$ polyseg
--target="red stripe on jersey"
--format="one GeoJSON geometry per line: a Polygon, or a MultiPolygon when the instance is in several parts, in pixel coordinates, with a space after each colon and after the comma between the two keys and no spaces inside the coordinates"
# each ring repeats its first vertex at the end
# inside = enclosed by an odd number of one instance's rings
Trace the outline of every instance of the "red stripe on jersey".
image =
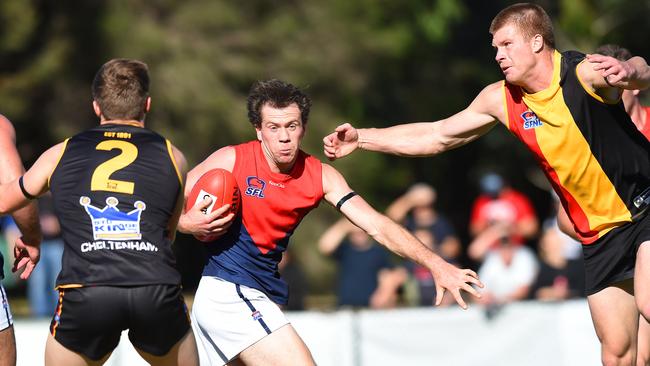
{"type": "Polygon", "coordinates": [[[590,226],[587,216],[576,200],[562,185],[556,172],[551,166],[542,152],[538,142],[534,128],[524,129],[523,124],[517,123],[523,118],[522,115],[528,111],[530,111],[523,101],[520,87],[505,83],[504,86],[509,130],[521,140],[531,150],[558,196],[570,219],[579,230],[576,230],[581,242],[585,244],[591,243],[598,239],[598,231],[588,231],[590,226]]]}

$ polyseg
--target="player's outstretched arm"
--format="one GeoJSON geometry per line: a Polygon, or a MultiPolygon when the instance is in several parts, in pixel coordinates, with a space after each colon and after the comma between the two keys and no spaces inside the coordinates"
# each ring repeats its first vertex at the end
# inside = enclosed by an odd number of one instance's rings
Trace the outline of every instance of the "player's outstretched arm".
{"type": "Polygon", "coordinates": [[[483,287],[476,273],[468,269],[460,269],[448,263],[429,249],[405,229],[377,211],[358,195],[350,196],[351,189],[341,174],[329,165],[323,163],[323,185],[326,201],[335,206],[353,223],[365,231],[377,241],[396,254],[410,259],[428,268],[431,272],[436,283],[437,290],[436,305],[440,304],[445,290],[450,291],[455,300],[465,310],[467,306],[461,295],[461,291],[465,291],[478,298],[480,294],[472,285],[483,287]]]}
{"type": "Polygon", "coordinates": [[[650,87],[650,68],[644,58],[637,56],[633,57],[626,61],[621,61],[613,57],[596,54],[590,54],[586,56],[587,63],[581,63],[578,67],[578,72],[581,78],[596,89],[606,88],[637,89],[642,90],[650,87]]]}
{"type": "Polygon", "coordinates": [[[397,155],[414,157],[435,155],[463,145],[474,140],[489,131],[495,125],[495,119],[504,116],[501,86],[500,82],[486,87],[467,108],[452,116],[436,122],[424,122],[401,124],[386,128],[378,128],[356,129],[347,123],[337,127],[335,131],[323,139],[325,155],[331,160],[343,157],[351,153],[358,148],[397,155]]]}
{"type": "MultiPolygon", "coordinates": [[[[221,218],[224,213],[230,211],[230,205],[225,205],[217,209],[206,215],[204,212],[211,203],[211,198],[207,198],[201,201],[197,201],[194,206],[180,215],[177,228],[179,232],[201,236],[206,236],[218,237],[226,233],[234,219],[234,214],[231,213],[221,218]]],[[[202,162],[188,172],[185,185],[184,200],[186,200],[194,185],[203,174],[212,169],[220,168],[232,172],[236,156],[234,148],[230,146],[227,146],[218,150],[212,154],[202,162]]]]}

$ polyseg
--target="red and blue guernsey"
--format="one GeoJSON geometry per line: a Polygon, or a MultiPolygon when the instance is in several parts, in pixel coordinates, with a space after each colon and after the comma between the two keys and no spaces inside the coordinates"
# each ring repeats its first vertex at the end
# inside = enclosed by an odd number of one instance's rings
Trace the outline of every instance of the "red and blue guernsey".
{"type": "Polygon", "coordinates": [[[236,153],[236,158],[233,173],[242,194],[241,213],[235,220],[225,235],[208,245],[208,261],[203,272],[203,276],[215,276],[234,283],[257,289],[265,293],[270,299],[279,304],[286,304],[288,299],[288,285],[281,279],[278,269],[278,265],[287,246],[291,235],[304,217],[319,204],[323,197],[322,176],[322,165],[319,160],[299,150],[295,165],[289,174],[274,173],[270,169],[258,140],[234,146],[236,153]]]}

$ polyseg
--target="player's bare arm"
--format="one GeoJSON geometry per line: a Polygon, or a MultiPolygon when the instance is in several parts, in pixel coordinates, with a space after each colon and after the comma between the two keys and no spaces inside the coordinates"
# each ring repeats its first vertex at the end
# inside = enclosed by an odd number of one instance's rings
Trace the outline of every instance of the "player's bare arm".
{"type": "Polygon", "coordinates": [[[483,286],[475,272],[468,269],[460,269],[453,266],[435,254],[406,230],[384,215],[378,212],[367,203],[364,199],[357,195],[349,196],[352,191],[343,177],[337,170],[327,164],[323,164],[323,187],[326,201],[335,206],[339,206],[340,211],[353,223],[368,233],[374,239],[396,254],[410,259],[428,268],[433,275],[437,288],[436,304],[440,304],[445,290],[449,290],[461,307],[466,310],[467,306],[460,293],[461,289],[477,297],[481,296],[471,285],[483,286]]]}
{"type": "MultiPolygon", "coordinates": [[[[230,213],[224,217],[219,217],[230,209],[230,205],[225,205],[217,209],[206,215],[202,211],[210,205],[211,200],[208,198],[197,202],[194,207],[181,215],[179,220],[177,230],[183,233],[205,236],[223,235],[233,222],[234,214],[230,213]]],[[[230,146],[226,146],[214,152],[202,162],[188,172],[185,185],[184,196],[186,199],[197,180],[206,172],[212,169],[220,168],[232,172],[235,162],[236,155],[234,147],[230,146]]]]}
{"type": "MultiPolygon", "coordinates": [[[[22,163],[15,146],[15,131],[10,121],[0,114],[0,184],[5,184],[17,179],[25,172],[22,163]]],[[[41,232],[38,217],[38,211],[36,203],[34,202],[22,208],[13,212],[12,216],[22,235],[22,240],[29,245],[38,246],[41,240],[41,232]]]]}
{"type": "Polygon", "coordinates": [[[63,142],[49,149],[41,155],[34,165],[21,177],[16,177],[8,182],[3,181],[0,187],[0,215],[15,211],[14,216],[23,236],[16,241],[14,248],[14,255],[15,259],[12,271],[22,271],[20,276],[23,280],[28,278],[38,262],[40,257],[40,249],[41,234],[36,203],[31,200],[46,192],[48,188],[48,178],[55,167],[63,148],[63,142]]]}
{"type": "Polygon", "coordinates": [[[621,61],[613,57],[596,54],[591,54],[586,56],[586,61],[580,64],[577,71],[580,78],[595,90],[604,89],[628,89],[632,90],[637,89],[641,90],[650,87],[650,68],[644,58],[636,56],[626,61],[621,61]]]}
{"type": "Polygon", "coordinates": [[[50,175],[55,168],[62,151],[64,143],[60,143],[52,147],[42,154],[34,164],[23,176],[22,182],[25,193],[23,191],[20,186],[19,179],[15,179],[5,184],[0,185],[0,214],[4,214],[11,212],[27,205],[31,200],[24,193],[35,198],[45,193],[49,188],[48,180],[50,175]]]}
{"type": "Polygon", "coordinates": [[[434,122],[422,122],[405,124],[379,129],[374,128],[364,129],[356,129],[348,124],[340,125],[334,132],[323,139],[325,155],[332,160],[349,154],[358,148],[404,156],[432,156],[459,147],[476,139],[489,131],[495,124],[497,119],[502,120],[505,115],[503,108],[503,94],[500,81],[485,87],[467,108],[445,119],[434,122]]]}

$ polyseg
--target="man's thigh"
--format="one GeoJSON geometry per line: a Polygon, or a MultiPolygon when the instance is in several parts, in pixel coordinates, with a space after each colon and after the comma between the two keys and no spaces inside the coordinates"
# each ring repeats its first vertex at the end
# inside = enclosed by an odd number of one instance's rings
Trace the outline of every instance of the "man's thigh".
{"type": "Polygon", "coordinates": [[[13,326],[10,326],[0,331],[0,366],[14,366],[16,363],[16,352],[14,331],[13,326]]]}
{"type": "Polygon", "coordinates": [[[650,281],[650,241],[644,241],[639,247],[636,258],[634,287],[637,306],[642,315],[646,317],[646,319],[650,319],[650,287],[649,289],[650,281]]]}
{"type": "Polygon", "coordinates": [[[309,365],[316,365],[309,350],[306,345],[291,325],[287,324],[263,338],[240,353],[239,360],[248,366],[255,366],[294,365],[298,366],[309,365]]]}
{"type": "Polygon", "coordinates": [[[620,355],[628,354],[630,350],[635,350],[637,337],[638,323],[638,313],[632,292],[633,280],[627,280],[613,286],[610,286],[592,295],[588,296],[588,301],[593,323],[597,334],[603,348],[603,353],[607,354],[620,355]]]}

